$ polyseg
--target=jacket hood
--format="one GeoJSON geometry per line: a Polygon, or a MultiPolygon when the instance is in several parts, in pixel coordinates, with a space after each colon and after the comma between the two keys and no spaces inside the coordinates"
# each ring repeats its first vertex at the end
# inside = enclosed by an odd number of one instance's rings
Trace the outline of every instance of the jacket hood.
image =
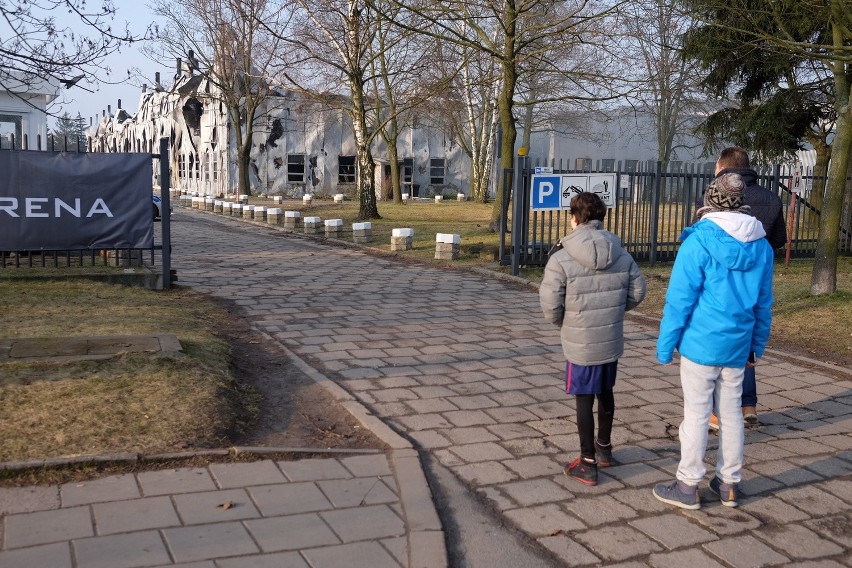
{"type": "Polygon", "coordinates": [[[685,229],[681,237],[681,241],[693,235],[701,244],[711,257],[728,269],[742,271],[747,270],[755,264],[760,249],[755,244],[766,235],[761,223],[756,218],[746,214],[731,212],[714,212],[706,215],[696,224],[685,229]]]}
{"type": "Polygon", "coordinates": [[[598,270],[606,269],[614,263],[621,251],[619,242],[613,240],[611,234],[604,230],[601,222],[597,220],[592,220],[586,223],[579,225],[559,242],[569,255],[582,265],[591,269],[598,270]]]}

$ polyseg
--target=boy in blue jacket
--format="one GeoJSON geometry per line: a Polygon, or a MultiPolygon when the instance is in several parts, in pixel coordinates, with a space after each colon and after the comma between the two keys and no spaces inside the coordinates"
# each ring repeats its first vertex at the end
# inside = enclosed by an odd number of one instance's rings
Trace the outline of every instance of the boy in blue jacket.
{"type": "Polygon", "coordinates": [[[684,400],[684,417],[679,430],[681,454],[675,482],[657,485],[652,492],[657,499],[687,509],[701,508],[697,489],[706,472],[703,460],[706,449],[711,410],[719,417],[720,432],[715,475],[709,486],[725,506],[736,507],[743,460],[744,431],[740,403],[744,371],[752,350],[758,359],[764,352],[771,325],[773,252],[761,224],[743,204],[744,179],[736,173],[727,173],[715,179],[705,192],[704,205],[696,214],[700,220],[681,234],[682,243],[672,270],[657,346],[657,359],[662,364],[671,364],[675,348],[680,354],[680,374],[684,400]]]}

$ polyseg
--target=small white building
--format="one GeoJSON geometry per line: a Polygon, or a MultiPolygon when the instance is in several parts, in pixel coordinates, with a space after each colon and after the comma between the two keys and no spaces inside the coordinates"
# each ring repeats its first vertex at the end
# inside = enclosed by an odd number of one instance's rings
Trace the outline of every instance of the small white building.
{"type": "Polygon", "coordinates": [[[3,78],[3,88],[0,88],[0,148],[7,149],[13,147],[34,150],[45,150],[47,141],[47,106],[58,97],[59,85],[46,80],[36,78],[28,79],[20,74],[14,74],[3,78]]]}

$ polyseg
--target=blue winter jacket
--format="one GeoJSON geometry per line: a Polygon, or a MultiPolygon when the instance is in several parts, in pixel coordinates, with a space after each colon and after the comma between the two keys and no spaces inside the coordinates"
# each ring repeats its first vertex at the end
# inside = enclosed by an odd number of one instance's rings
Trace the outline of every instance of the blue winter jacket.
{"type": "Polygon", "coordinates": [[[708,213],[693,226],[686,228],[681,236],[682,243],[674,264],[665,303],[657,347],[657,359],[662,364],[671,363],[675,348],[687,359],[702,365],[740,368],[745,366],[751,350],[757,358],[762,356],[769,336],[771,320],[773,263],[773,251],[758,220],[749,215],[735,212],[708,213]]]}

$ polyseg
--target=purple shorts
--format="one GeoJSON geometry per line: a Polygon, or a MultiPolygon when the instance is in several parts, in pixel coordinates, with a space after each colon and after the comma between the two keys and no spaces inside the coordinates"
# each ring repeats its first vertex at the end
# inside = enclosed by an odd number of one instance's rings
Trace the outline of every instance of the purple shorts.
{"type": "Polygon", "coordinates": [[[604,391],[613,389],[616,379],[617,365],[617,361],[598,365],[586,366],[574,364],[568,361],[566,371],[566,393],[577,395],[599,394],[604,391]]]}

